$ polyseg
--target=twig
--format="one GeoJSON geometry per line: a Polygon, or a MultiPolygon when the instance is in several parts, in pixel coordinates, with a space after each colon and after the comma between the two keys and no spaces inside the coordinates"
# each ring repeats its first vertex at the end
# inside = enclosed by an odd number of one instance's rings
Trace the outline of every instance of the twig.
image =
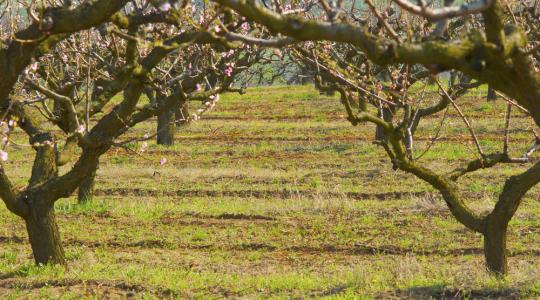
{"type": "Polygon", "coordinates": [[[495,91],[497,95],[498,95],[504,99],[507,102],[512,105],[517,107],[519,109],[526,114],[530,116],[530,112],[525,108],[505,95],[497,91],[495,91]]]}
{"type": "Polygon", "coordinates": [[[401,42],[400,39],[398,35],[385,19],[379,12],[371,0],[364,0],[364,1],[370,8],[377,18],[379,20],[390,35],[391,37],[399,43],[401,42]]]}
{"type": "Polygon", "coordinates": [[[422,158],[431,148],[438,139],[443,125],[447,117],[449,107],[447,107],[442,118],[436,133],[435,137],[430,140],[430,142],[427,147],[420,155],[413,159],[414,160],[418,160],[422,158]]]}
{"type": "Polygon", "coordinates": [[[512,104],[508,103],[507,105],[507,109],[505,115],[505,125],[504,140],[503,153],[507,155],[508,154],[509,142],[509,128],[511,113],[512,108],[512,104]]]}
{"type": "Polygon", "coordinates": [[[448,93],[443,87],[438,78],[434,77],[433,77],[439,88],[444,94],[451,103],[458,113],[466,125],[475,143],[477,149],[481,157],[485,156],[478,139],[470,123],[462,111],[452,98],[448,93]]]}

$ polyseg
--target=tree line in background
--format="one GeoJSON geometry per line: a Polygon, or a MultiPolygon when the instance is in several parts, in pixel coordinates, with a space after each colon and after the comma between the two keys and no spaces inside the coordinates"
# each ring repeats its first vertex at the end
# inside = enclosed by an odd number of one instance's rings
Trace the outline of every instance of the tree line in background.
{"type": "Polygon", "coordinates": [[[9,210],[25,221],[36,264],[66,264],[54,211],[54,203],[78,190],[81,203],[91,198],[99,157],[112,148],[140,142],[144,152],[147,140],[156,138],[158,144],[172,145],[177,127],[194,120],[215,106],[222,92],[244,92],[245,86],[257,84],[312,82],[322,93],[338,93],[351,125],[376,124],[375,141],[387,155],[393,168],[425,181],[439,191],[453,216],[468,229],[483,235],[486,264],[489,270],[500,275],[507,273],[506,229],[526,193],[540,181],[540,164],[534,164],[525,171],[504,179],[504,186],[492,210],[488,212],[474,211],[460,186],[460,178],[479,170],[502,164],[528,164],[540,141],[533,128],[531,132],[533,146],[529,149],[510,148],[510,118],[518,110],[529,116],[535,127],[540,125],[540,5],[535,1],[421,1],[391,0],[387,1],[293,0],[218,0],[201,2],[161,0],[13,1],[0,0],[0,110],[2,133],[0,152],[0,196],[9,210]],[[432,169],[422,158],[437,140],[435,135],[423,149],[414,142],[423,122],[431,122],[441,128],[450,109],[459,114],[473,141],[475,158],[448,172],[432,169]],[[489,85],[489,99],[499,95],[508,106],[500,121],[504,128],[500,152],[486,153],[472,124],[461,107],[460,98],[470,90],[484,84],[489,85]],[[10,135],[15,129],[24,132],[36,155],[26,187],[14,186],[3,166],[9,161],[10,135]],[[156,131],[134,139],[121,138],[136,125],[157,117],[156,131]],[[428,97],[425,90],[434,85],[438,91],[438,97],[428,97]],[[440,82],[445,76],[450,78],[448,84],[440,82]],[[59,172],[60,166],[68,166],[67,171],[59,172]]]}

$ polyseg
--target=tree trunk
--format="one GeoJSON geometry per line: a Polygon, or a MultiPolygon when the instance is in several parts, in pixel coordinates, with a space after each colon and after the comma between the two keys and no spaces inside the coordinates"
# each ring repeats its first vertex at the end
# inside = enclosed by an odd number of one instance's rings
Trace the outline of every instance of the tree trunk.
{"type": "Polygon", "coordinates": [[[35,261],[37,265],[56,264],[66,265],[65,257],[58,228],[55,217],[54,207],[44,207],[40,205],[36,207],[31,207],[30,214],[26,219],[26,226],[35,261]]]}
{"type": "Polygon", "coordinates": [[[488,86],[488,90],[487,99],[488,102],[493,101],[495,101],[497,99],[497,95],[495,91],[495,89],[494,89],[490,86],[488,86]]]}
{"type": "MultiPolygon", "coordinates": [[[[54,203],[45,198],[51,195],[45,191],[40,191],[38,195],[26,195],[26,199],[29,209],[29,213],[25,218],[28,235],[36,264],[40,265],[53,264],[66,264],[58,227],[56,223],[54,209],[54,203]]],[[[50,145],[54,144],[54,140],[50,133],[46,133],[35,136],[31,141],[44,144],[36,148],[36,157],[32,169],[32,173],[29,186],[31,188],[36,186],[56,176],[58,172],[56,158],[56,149],[50,145]]]]}
{"type": "Polygon", "coordinates": [[[484,235],[484,253],[486,261],[487,268],[492,272],[498,275],[503,275],[507,273],[507,254],[506,245],[507,225],[494,224],[488,221],[484,235]]]}
{"type": "MultiPolygon", "coordinates": [[[[393,114],[390,108],[384,107],[381,109],[382,119],[387,122],[392,122],[393,118],[393,114]]],[[[386,139],[383,128],[377,125],[376,128],[375,137],[375,141],[378,142],[382,142],[386,140],[386,139]]]]}
{"type": "Polygon", "coordinates": [[[94,194],[95,179],[96,175],[96,170],[95,170],[85,178],[80,184],[78,188],[78,203],[81,204],[87,203],[93,200],[94,194]]]}
{"type": "Polygon", "coordinates": [[[174,133],[175,129],[174,120],[175,115],[173,110],[168,110],[158,116],[157,137],[157,144],[169,146],[174,144],[174,133]]]}

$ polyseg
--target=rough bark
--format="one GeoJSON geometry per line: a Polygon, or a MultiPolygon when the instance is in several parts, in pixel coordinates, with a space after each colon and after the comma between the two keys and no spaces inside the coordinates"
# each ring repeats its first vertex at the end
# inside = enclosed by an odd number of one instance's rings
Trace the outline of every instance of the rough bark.
{"type": "MultiPolygon", "coordinates": [[[[57,169],[56,156],[56,152],[53,146],[47,144],[43,144],[38,146],[36,150],[36,155],[33,166],[30,181],[30,186],[36,185],[56,176],[58,171],[57,169]]],[[[39,142],[43,141],[48,142],[52,144],[52,138],[48,139],[39,139],[39,142]]]]}
{"type": "Polygon", "coordinates": [[[66,265],[64,250],[62,247],[60,235],[55,217],[54,207],[44,207],[38,204],[38,200],[34,200],[34,205],[31,209],[29,214],[26,218],[26,225],[30,243],[32,248],[35,261],[37,265],[56,264],[66,265]]]}
{"type": "MultiPolygon", "coordinates": [[[[29,207],[29,213],[25,217],[26,226],[35,261],[37,265],[54,264],[65,264],[65,257],[57,224],[56,223],[54,209],[54,202],[51,202],[46,198],[52,196],[45,191],[40,191],[33,194],[28,194],[24,196],[29,207]]],[[[52,145],[54,140],[51,134],[47,133],[39,133],[31,138],[31,144],[36,143],[36,155],[33,166],[29,187],[33,188],[58,175],[56,151],[52,145]]]]}
{"type": "Polygon", "coordinates": [[[81,204],[87,203],[93,200],[94,192],[95,180],[96,174],[96,170],[95,170],[84,179],[82,181],[78,189],[78,203],[81,204]]]}
{"type": "Polygon", "coordinates": [[[175,120],[175,115],[173,110],[169,110],[164,112],[158,116],[157,133],[157,144],[162,145],[169,146],[174,144],[175,120]]]}
{"type": "Polygon", "coordinates": [[[507,251],[506,247],[507,231],[507,225],[494,222],[489,222],[487,226],[486,230],[484,234],[484,252],[486,263],[488,270],[498,275],[502,275],[506,274],[508,270],[507,261],[507,251]]]}

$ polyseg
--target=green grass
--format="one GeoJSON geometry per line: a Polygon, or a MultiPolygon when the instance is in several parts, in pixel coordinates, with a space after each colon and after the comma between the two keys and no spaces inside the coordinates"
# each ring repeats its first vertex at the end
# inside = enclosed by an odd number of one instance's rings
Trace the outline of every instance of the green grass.
{"type": "MultiPolygon", "coordinates": [[[[23,222],[3,209],[0,214],[0,297],[7,299],[33,298],[72,299],[133,298],[140,299],[169,298],[217,298],[278,299],[327,297],[331,299],[410,298],[540,297],[540,266],[537,249],[540,244],[540,188],[534,188],[527,196],[511,225],[509,234],[510,274],[505,280],[494,279],[484,270],[480,236],[467,230],[451,217],[439,194],[426,184],[392,168],[382,149],[372,143],[374,128],[370,125],[353,127],[347,122],[337,97],[321,95],[310,86],[253,88],[241,97],[235,94],[224,95],[215,111],[178,132],[176,145],[168,148],[150,144],[145,154],[137,155],[115,148],[102,157],[96,185],[97,196],[92,203],[78,205],[73,197],[56,203],[58,220],[70,268],[34,267],[23,222]],[[162,166],[158,163],[163,156],[169,162],[162,166]]],[[[451,109],[447,123],[441,130],[441,139],[420,161],[442,172],[475,158],[475,149],[459,116],[451,109]]],[[[504,102],[487,103],[478,96],[485,92],[483,88],[460,101],[460,105],[472,120],[486,153],[501,150],[504,102]]],[[[525,169],[527,165],[504,165],[469,175],[460,181],[460,187],[474,210],[484,211],[492,207],[505,178],[525,169]]],[[[24,186],[32,166],[32,150],[27,147],[13,147],[5,169],[17,185],[24,186]]],[[[512,122],[512,153],[520,156],[530,145],[533,136],[527,131],[530,121],[517,113],[512,122]]],[[[415,146],[417,154],[423,151],[437,130],[438,118],[421,123],[415,146]]],[[[153,121],[144,123],[129,132],[126,139],[155,131],[153,121]]],[[[14,138],[24,144],[23,134],[15,133],[14,138]]]]}

